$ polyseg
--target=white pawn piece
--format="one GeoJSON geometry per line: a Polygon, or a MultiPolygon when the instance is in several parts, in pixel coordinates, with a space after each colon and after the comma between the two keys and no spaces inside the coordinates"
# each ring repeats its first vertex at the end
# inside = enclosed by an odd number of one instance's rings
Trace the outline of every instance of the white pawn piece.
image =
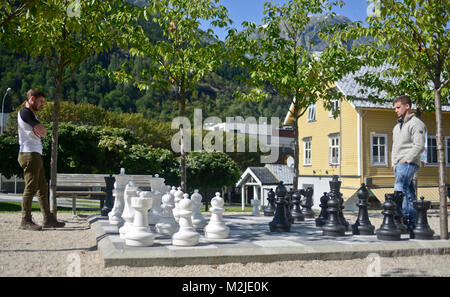
{"type": "Polygon", "coordinates": [[[216,192],[215,197],[211,201],[211,206],[210,210],[212,214],[211,213],[211,218],[209,223],[205,228],[205,237],[212,239],[222,239],[227,238],[230,230],[225,224],[223,220],[223,214],[225,210],[223,207],[224,203],[224,199],[220,197],[220,193],[216,192]]]}
{"type": "Polygon", "coordinates": [[[178,187],[176,191],[174,193],[174,198],[175,208],[173,210],[173,214],[177,223],[179,220],[179,216],[177,214],[179,208],[178,206],[179,202],[183,199],[183,194],[185,194],[181,191],[181,187],[178,187]]]}
{"type": "Polygon", "coordinates": [[[149,191],[141,191],[139,197],[131,197],[131,206],[135,211],[133,223],[130,229],[125,236],[125,244],[129,246],[152,246],[154,243],[154,239],[156,235],[152,232],[149,226],[147,218],[147,213],[152,204],[152,199],[149,191]]]}
{"type": "Polygon", "coordinates": [[[251,216],[260,216],[259,209],[260,205],[260,201],[256,199],[252,199],[251,202],[252,207],[253,207],[251,216]]]}
{"type": "Polygon", "coordinates": [[[112,225],[119,225],[123,220],[122,215],[124,208],[124,193],[125,187],[129,180],[129,176],[125,175],[125,169],[121,167],[120,174],[115,176],[115,182],[114,186],[113,195],[115,197],[114,204],[113,208],[109,214],[108,212],[109,222],[112,225]]]}
{"type": "Polygon", "coordinates": [[[193,227],[197,229],[202,229],[206,226],[207,222],[206,220],[203,216],[201,212],[202,201],[202,197],[198,189],[194,189],[194,194],[191,195],[191,200],[193,203],[193,212],[192,219],[193,227]]]}
{"type": "Polygon", "coordinates": [[[171,236],[178,230],[179,226],[173,215],[172,211],[174,207],[174,197],[168,192],[162,196],[162,207],[163,211],[159,222],[155,226],[157,232],[161,234],[165,234],[171,236]]]}
{"type": "Polygon", "coordinates": [[[199,244],[200,233],[196,232],[192,225],[192,220],[191,220],[193,204],[191,200],[187,198],[188,194],[183,195],[186,197],[179,202],[177,214],[179,217],[179,221],[180,227],[179,231],[172,236],[172,244],[176,246],[193,246],[199,244]]]}
{"type": "Polygon", "coordinates": [[[125,204],[124,210],[122,216],[122,217],[125,222],[123,226],[119,229],[120,237],[121,239],[125,239],[125,235],[129,230],[133,223],[134,215],[134,208],[131,207],[131,199],[138,196],[138,189],[136,185],[133,181],[129,181],[125,188],[124,198],[125,204]]]}
{"type": "Polygon", "coordinates": [[[152,189],[151,194],[153,199],[151,211],[148,214],[148,220],[149,224],[153,225],[157,224],[160,220],[162,215],[161,201],[162,197],[162,193],[157,190],[152,189]]]}

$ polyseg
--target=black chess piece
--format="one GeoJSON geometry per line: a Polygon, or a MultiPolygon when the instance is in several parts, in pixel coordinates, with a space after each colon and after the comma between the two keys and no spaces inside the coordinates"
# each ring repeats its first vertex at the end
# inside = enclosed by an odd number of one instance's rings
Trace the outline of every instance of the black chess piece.
{"type": "Polygon", "coordinates": [[[398,228],[401,230],[402,234],[407,234],[408,232],[408,228],[403,222],[404,218],[402,210],[402,206],[404,195],[404,193],[400,191],[394,191],[393,200],[395,202],[396,206],[394,217],[394,221],[398,228]]]}
{"type": "Polygon", "coordinates": [[[327,192],[324,192],[322,197],[320,199],[320,203],[321,211],[318,218],[317,217],[315,221],[316,223],[316,227],[322,227],[326,222],[328,216],[327,211],[327,202],[329,198],[327,194],[327,192]]]}
{"type": "Polygon", "coordinates": [[[346,227],[342,224],[339,218],[340,204],[338,199],[341,182],[339,181],[337,176],[333,176],[332,180],[329,182],[331,191],[330,190],[329,198],[327,202],[327,209],[328,217],[326,221],[325,225],[322,226],[323,235],[328,236],[332,236],[336,237],[341,236],[345,236],[346,227]]]}
{"type": "Polygon", "coordinates": [[[293,190],[289,190],[291,191],[287,191],[287,193],[285,197],[286,205],[285,203],[286,209],[286,216],[290,223],[292,224],[294,223],[294,219],[291,214],[291,209],[293,204],[292,203],[292,196],[293,190]]]}
{"type": "Polygon", "coordinates": [[[384,215],[383,222],[379,229],[376,230],[377,239],[391,241],[396,241],[401,240],[401,230],[397,228],[394,219],[395,210],[396,206],[393,200],[393,194],[385,194],[385,201],[383,204],[383,210],[382,214],[384,215]]]}
{"type": "Polygon", "coordinates": [[[287,207],[286,206],[286,201],[285,197],[287,193],[286,187],[283,184],[283,182],[280,182],[275,191],[277,199],[276,200],[276,207],[275,214],[273,220],[269,224],[269,228],[271,232],[290,232],[291,223],[288,219],[286,212],[287,207]]]}
{"type": "Polygon", "coordinates": [[[419,201],[413,201],[413,207],[415,208],[417,215],[417,220],[414,228],[410,234],[410,238],[414,239],[427,240],[433,240],[434,231],[430,227],[428,223],[427,216],[427,212],[429,208],[430,210],[431,205],[431,201],[424,201],[424,197],[422,196],[419,201]]]}
{"type": "Polygon", "coordinates": [[[293,218],[294,222],[303,221],[305,220],[305,217],[301,209],[300,205],[300,201],[301,195],[299,191],[298,190],[294,190],[292,194],[292,207],[290,211],[291,217],[293,218]]]}
{"type": "MultiPolygon", "coordinates": [[[[111,174],[108,176],[104,176],[106,186],[105,190],[106,194],[104,206],[102,202],[100,207],[101,209],[101,216],[108,216],[109,212],[111,212],[114,203],[113,192],[115,180],[115,177],[111,174]]],[[[103,201],[104,200],[100,201],[103,202],[103,201]]]]}
{"type": "Polygon", "coordinates": [[[268,205],[264,210],[264,216],[274,216],[276,207],[275,204],[275,199],[276,201],[275,195],[276,195],[272,188],[270,189],[267,195],[268,205]]]}
{"type": "Polygon", "coordinates": [[[304,197],[301,200],[302,211],[306,219],[307,218],[313,218],[316,216],[315,215],[311,208],[313,205],[313,188],[308,187],[300,192],[304,197]]]}
{"type": "Polygon", "coordinates": [[[336,198],[339,203],[339,207],[338,218],[342,225],[344,225],[346,231],[350,231],[350,225],[346,219],[345,220],[343,209],[344,211],[344,200],[342,197],[342,193],[339,192],[339,190],[336,194],[337,198],[336,198]]]}
{"type": "Polygon", "coordinates": [[[369,193],[364,183],[363,183],[357,192],[358,200],[357,206],[359,207],[358,217],[354,225],[352,225],[352,233],[355,235],[374,235],[375,227],[371,223],[369,219],[368,212],[368,199],[369,193]]]}

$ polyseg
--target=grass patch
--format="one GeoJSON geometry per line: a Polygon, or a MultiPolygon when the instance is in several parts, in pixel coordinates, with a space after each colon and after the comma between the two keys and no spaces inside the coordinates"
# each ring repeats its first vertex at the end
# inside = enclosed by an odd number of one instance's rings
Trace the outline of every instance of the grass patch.
{"type": "MultiPolygon", "coordinates": [[[[21,202],[0,202],[0,212],[21,212],[21,202]]],[[[72,211],[71,207],[64,207],[58,206],[57,209],[58,212],[70,212],[72,211]]],[[[95,213],[100,211],[98,209],[86,210],[78,210],[77,208],[77,213],[95,213]]],[[[38,203],[32,203],[32,212],[40,212],[40,207],[38,203]]]]}

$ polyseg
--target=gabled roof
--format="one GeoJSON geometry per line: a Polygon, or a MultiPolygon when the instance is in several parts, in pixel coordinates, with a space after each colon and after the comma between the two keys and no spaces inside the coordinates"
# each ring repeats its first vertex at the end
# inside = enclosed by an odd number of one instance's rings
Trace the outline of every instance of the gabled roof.
{"type": "Polygon", "coordinates": [[[293,168],[286,165],[276,164],[266,164],[265,167],[248,167],[242,175],[240,179],[236,184],[237,187],[242,185],[241,184],[245,181],[249,175],[253,177],[259,185],[277,185],[281,180],[286,185],[293,185],[293,168]]]}

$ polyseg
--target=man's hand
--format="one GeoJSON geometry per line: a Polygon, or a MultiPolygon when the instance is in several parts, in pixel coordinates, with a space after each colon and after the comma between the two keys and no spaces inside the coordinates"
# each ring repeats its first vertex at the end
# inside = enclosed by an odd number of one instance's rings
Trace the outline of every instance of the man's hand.
{"type": "Polygon", "coordinates": [[[33,130],[34,134],[40,138],[42,138],[46,137],[47,133],[46,128],[43,126],[39,124],[35,126],[34,126],[33,130]]]}

